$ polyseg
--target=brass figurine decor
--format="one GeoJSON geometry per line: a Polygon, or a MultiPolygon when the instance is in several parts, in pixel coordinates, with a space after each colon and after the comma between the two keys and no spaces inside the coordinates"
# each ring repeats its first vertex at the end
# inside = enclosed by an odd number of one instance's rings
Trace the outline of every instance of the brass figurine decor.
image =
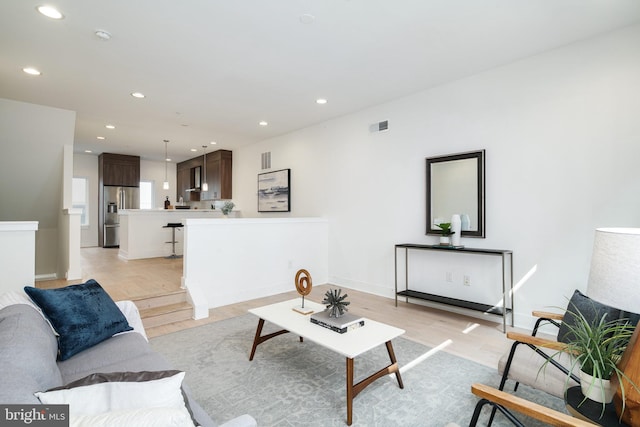
{"type": "Polygon", "coordinates": [[[300,269],[296,274],[295,279],[295,284],[297,292],[302,296],[302,302],[301,306],[297,306],[292,309],[304,315],[313,313],[313,309],[305,308],[305,296],[311,292],[312,288],[312,280],[311,276],[308,271],[304,269],[300,269]]]}
{"type": "Polygon", "coordinates": [[[344,300],[349,295],[347,294],[341,295],[341,289],[333,290],[331,289],[325,293],[325,298],[322,302],[322,304],[325,304],[330,317],[335,317],[337,318],[343,315],[348,310],[346,306],[350,304],[350,302],[344,300]]]}

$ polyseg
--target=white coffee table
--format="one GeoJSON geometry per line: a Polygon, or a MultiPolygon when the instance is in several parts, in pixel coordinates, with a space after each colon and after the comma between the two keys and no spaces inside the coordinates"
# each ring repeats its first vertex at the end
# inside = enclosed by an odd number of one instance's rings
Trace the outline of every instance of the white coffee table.
{"type": "MultiPolygon", "coordinates": [[[[365,318],[365,326],[340,334],[310,322],[310,315],[302,315],[292,309],[300,304],[300,298],[248,310],[259,318],[258,324],[249,360],[253,360],[258,345],[271,338],[289,332],[299,336],[301,341],[307,339],[346,357],[347,426],[352,424],[352,410],[353,398],[374,381],[394,372],[400,388],[404,388],[397,361],[392,346],[391,340],[404,334],[404,330],[365,318]],[[391,363],[380,370],[354,385],[354,358],[382,344],[386,345],[391,363]],[[273,333],[261,336],[265,320],[283,329],[273,333]]],[[[325,306],[305,299],[305,306],[310,308],[317,312],[325,310],[325,306]]]]}

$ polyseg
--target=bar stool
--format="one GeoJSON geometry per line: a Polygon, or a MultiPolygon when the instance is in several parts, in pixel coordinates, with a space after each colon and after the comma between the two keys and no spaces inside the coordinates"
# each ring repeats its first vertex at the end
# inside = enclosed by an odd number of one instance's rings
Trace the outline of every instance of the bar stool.
{"type": "Polygon", "coordinates": [[[165,228],[171,228],[172,230],[172,240],[164,243],[171,243],[172,245],[172,255],[168,256],[164,258],[171,259],[180,258],[183,256],[181,255],[177,255],[175,249],[176,240],[175,235],[176,228],[182,228],[184,224],[180,223],[169,223],[165,226],[162,227],[165,228]]]}

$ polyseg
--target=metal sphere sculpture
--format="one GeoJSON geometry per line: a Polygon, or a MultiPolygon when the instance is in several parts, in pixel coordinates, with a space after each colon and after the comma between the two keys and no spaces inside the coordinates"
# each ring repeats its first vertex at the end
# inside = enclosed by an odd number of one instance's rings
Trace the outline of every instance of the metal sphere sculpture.
{"type": "Polygon", "coordinates": [[[347,294],[341,295],[341,289],[335,290],[331,289],[325,293],[325,298],[321,303],[326,305],[326,307],[329,312],[329,317],[339,317],[343,315],[348,310],[346,306],[350,304],[350,302],[344,300],[348,296],[347,294]]]}

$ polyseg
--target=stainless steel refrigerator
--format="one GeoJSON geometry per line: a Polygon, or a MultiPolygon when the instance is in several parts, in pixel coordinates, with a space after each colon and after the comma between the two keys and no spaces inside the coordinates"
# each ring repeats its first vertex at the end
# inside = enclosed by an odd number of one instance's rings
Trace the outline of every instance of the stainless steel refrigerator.
{"type": "Polygon", "coordinates": [[[119,215],[119,211],[123,209],[139,209],[139,188],[135,187],[103,186],[103,213],[102,218],[104,218],[103,229],[103,247],[119,247],[119,228],[120,224],[119,215]]]}

